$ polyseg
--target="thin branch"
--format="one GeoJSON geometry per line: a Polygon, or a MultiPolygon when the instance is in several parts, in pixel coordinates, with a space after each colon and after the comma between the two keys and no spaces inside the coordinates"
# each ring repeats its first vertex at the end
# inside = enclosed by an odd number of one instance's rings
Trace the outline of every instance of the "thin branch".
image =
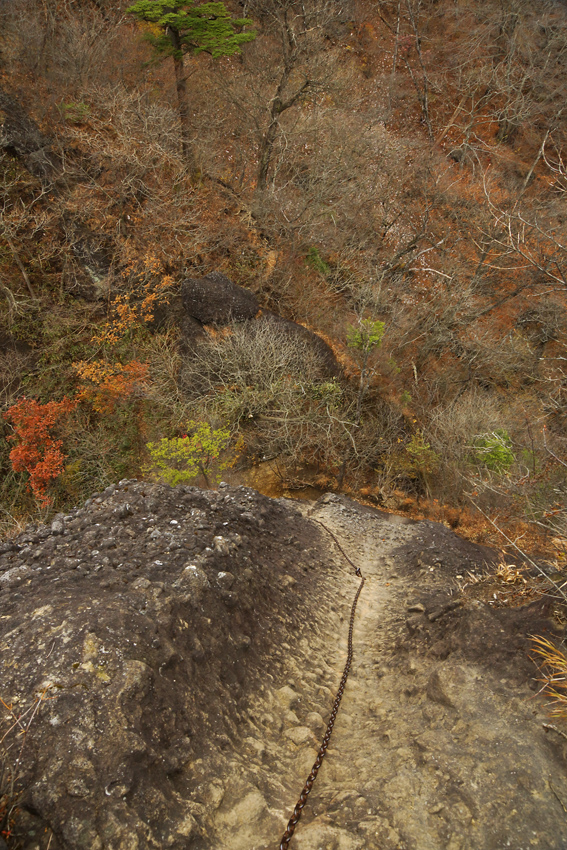
{"type": "MultiPolygon", "coordinates": [[[[567,809],[562,801],[553,785],[550,780],[549,785],[552,792],[558,801],[562,808],[564,813],[567,814],[567,809]]],[[[549,724],[549,728],[552,728],[560,734],[567,738],[567,735],[549,724]]],[[[545,729],[545,723],[544,726],[545,729]]]]}
{"type": "Polygon", "coordinates": [[[563,590],[561,586],[551,579],[549,575],[534,561],[512,540],[508,536],[474,501],[470,496],[467,496],[476,509],[481,513],[512,547],[536,569],[540,575],[550,583],[560,595],[567,604],[567,593],[563,590]]]}
{"type": "Polygon", "coordinates": [[[527,187],[537,165],[544,153],[545,145],[552,129],[548,129],[541,144],[537,154],[524,180],[519,194],[514,205],[513,212],[516,209],[527,187]]]}
{"type": "Polygon", "coordinates": [[[547,443],[546,432],[547,430],[545,426],[543,428],[543,434],[544,446],[547,452],[559,463],[563,466],[567,468],[567,463],[562,460],[548,447],[547,443]]]}
{"type": "Polygon", "coordinates": [[[5,232],[4,237],[24,280],[29,293],[31,297],[34,301],[38,301],[36,295],[32,287],[27,273],[13,243],[5,232]]]}
{"type": "Polygon", "coordinates": [[[551,724],[543,723],[542,726],[544,729],[549,730],[555,731],[555,732],[563,737],[567,740],[567,733],[559,729],[555,726],[551,724]]]}

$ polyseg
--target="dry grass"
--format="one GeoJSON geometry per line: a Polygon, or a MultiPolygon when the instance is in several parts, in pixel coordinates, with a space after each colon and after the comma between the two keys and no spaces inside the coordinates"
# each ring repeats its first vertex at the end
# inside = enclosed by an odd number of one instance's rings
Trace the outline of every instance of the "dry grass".
{"type": "Polygon", "coordinates": [[[536,656],[535,661],[541,674],[539,680],[541,684],[540,692],[549,698],[550,714],[554,717],[567,719],[567,657],[564,651],[542,636],[532,636],[531,640],[534,645],[533,651],[536,656]]]}
{"type": "Polygon", "coordinates": [[[459,590],[466,598],[480,600],[491,607],[502,608],[511,608],[522,607],[545,597],[551,601],[550,615],[556,620],[559,626],[565,625],[565,603],[561,593],[567,584],[567,575],[558,570],[549,576],[543,573],[537,574],[528,564],[522,565],[507,563],[503,557],[495,570],[487,566],[484,572],[468,572],[458,577],[459,590]]]}

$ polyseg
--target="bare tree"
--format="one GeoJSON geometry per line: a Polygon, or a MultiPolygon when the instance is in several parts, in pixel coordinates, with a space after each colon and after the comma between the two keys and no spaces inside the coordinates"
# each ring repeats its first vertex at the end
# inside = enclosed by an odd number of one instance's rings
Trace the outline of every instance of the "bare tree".
{"type": "Polygon", "coordinates": [[[3,57],[9,64],[15,62],[24,67],[37,78],[43,77],[63,87],[70,96],[75,96],[90,83],[110,78],[118,69],[129,53],[116,49],[120,41],[123,46],[126,35],[124,10],[125,2],[110,3],[105,0],[89,0],[85,3],[78,0],[61,0],[57,3],[46,0],[13,0],[5,17],[3,57]]]}
{"type": "MultiPolygon", "coordinates": [[[[498,231],[493,240],[501,253],[496,261],[501,268],[512,267],[525,273],[523,282],[517,285],[518,290],[530,287],[546,294],[551,288],[557,291],[567,291],[567,230],[562,212],[555,201],[548,198],[530,203],[522,203],[524,186],[512,203],[505,204],[497,201],[497,193],[492,191],[489,181],[485,178],[484,189],[486,200],[498,231]]],[[[561,173],[562,164],[560,160],[555,167],[559,180],[558,189],[562,192],[561,173]]],[[[544,155],[545,140],[537,157],[544,155]]]]}
{"type": "Polygon", "coordinates": [[[333,22],[344,20],[345,14],[341,4],[323,0],[302,4],[292,0],[269,0],[268,3],[252,0],[246,6],[246,10],[259,24],[259,37],[244,52],[242,65],[233,81],[224,80],[226,93],[239,110],[251,122],[256,140],[256,185],[258,193],[263,193],[267,187],[273,163],[275,145],[286,123],[287,116],[296,109],[315,102],[320,94],[332,86],[334,67],[332,46],[328,38],[329,30],[333,22]]]}

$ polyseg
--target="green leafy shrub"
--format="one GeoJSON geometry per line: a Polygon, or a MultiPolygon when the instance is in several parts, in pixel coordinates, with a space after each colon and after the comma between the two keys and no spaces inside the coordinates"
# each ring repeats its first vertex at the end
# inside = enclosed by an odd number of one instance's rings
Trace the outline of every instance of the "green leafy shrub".
{"type": "MultiPolygon", "coordinates": [[[[372,352],[380,347],[385,329],[385,322],[378,320],[359,318],[358,326],[348,325],[347,330],[347,345],[354,353],[360,367],[360,377],[356,405],[354,424],[358,428],[361,422],[363,401],[369,386],[370,376],[373,370],[369,369],[369,364],[372,352]]],[[[342,472],[338,485],[342,486],[342,472]]]]}
{"type": "Polygon", "coordinates": [[[360,321],[358,326],[349,325],[347,332],[347,343],[349,347],[367,353],[381,344],[385,329],[385,323],[382,321],[377,321],[370,319],[364,319],[360,321]]]}
{"type": "Polygon", "coordinates": [[[64,120],[73,124],[82,124],[90,115],[91,109],[89,105],[83,101],[76,102],[61,102],[58,108],[64,120]]]}
{"type": "Polygon", "coordinates": [[[325,381],[309,383],[300,387],[306,396],[312,399],[320,401],[326,404],[331,408],[337,407],[343,399],[344,392],[338,381],[334,377],[325,381]]]}
{"type": "Polygon", "coordinates": [[[472,450],[474,462],[481,465],[498,474],[507,474],[515,461],[515,456],[512,450],[512,443],[507,431],[503,429],[497,429],[492,432],[479,435],[474,438],[472,450]]]}
{"type": "Polygon", "coordinates": [[[214,429],[206,422],[197,423],[192,421],[188,423],[188,433],[179,437],[163,438],[157,442],[153,442],[146,444],[153,464],[145,470],[156,478],[173,486],[191,481],[199,475],[203,476],[208,486],[213,481],[219,481],[221,472],[233,466],[236,461],[240,447],[238,444],[231,453],[229,449],[231,438],[230,431],[222,428],[214,429]]]}
{"type": "Polygon", "coordinates": [[[434,473],[438,469],[440,461],[440,457],[425,440],[421,431],[419,429],[411,438],[406,446],[406,451],[409,456],[412,470],[426,475],[434,473]]]}

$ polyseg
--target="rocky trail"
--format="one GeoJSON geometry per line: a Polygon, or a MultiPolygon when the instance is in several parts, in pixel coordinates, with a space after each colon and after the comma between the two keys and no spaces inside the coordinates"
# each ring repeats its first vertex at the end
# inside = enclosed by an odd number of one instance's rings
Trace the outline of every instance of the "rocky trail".
{"type": "MultiPolygon", "coordinates": [[[[290,846],[291,850],[551,850],[567,847],[567,738],[551,729],[528,653],[528,634],[561,635],[550,604],[544,600],[514,609],[498,608],[460,593],[461,576],[486,570],[497,554],[467,542],[437,523],[407,521],[328,493],[314,504],[269,499],[243,487],[221,486],[217,492],[122,481],[47,528],[33,528],[0,549],[0,697],[16,711],[34,711],[19,766],[17,816],[9,840],[13,850],[276,850],[320,745],[346,658],[349,614],[359,581],[336,542],[366,576],[355,619],[353,662],[328,752],[290,846]]],[[[9,735],[0,756],[9,768],[9,735]]]]}
{"type": "MultiPolygon", "coordinates": [[[[542,716],[529,690],[512,696],[506,686],[512,682],[465,660],[440,662],[399,651],[400,624],[425,614],[419,593],[447,579],[434,576],[434,566],[421,570],[420,583],[407,585],[397,568],[401,548],[421,550],[423,542],[423,525],[368,512],[331,496],[306,513],[329,529],[366,578],[355,621],[354,662],[326,759],[290,846],[302,850],[393,850],[397,848],[464,850],[471,848],[558,848],[567,846],[567,818],[562,803],[567,801],[566,767],[550,757],[541,727],[542,716]]],[[[262,747],[260,762],[275,760],[265,772],[279,769],[284,788],[268,795],[267,808],[253,795],[255,829],[250,831],[245,802],[238,809],[244,823],[242,839],[238,823],[229,817],[230,831],[218,847],[255,850],[274,848],[278,815],[281,829],[314,759],[347,651],[348,610],[358,584],[350,566],[330,539],[334,570],[329,576],[327,594],[313,602],[317,640],[286,661],[287,685],[263,695],[266,708],[278,718],[251,747],[262,747]]],[[[245,772],[249,757],[245,753],[239,766],[245,772]]],[[[227,823],[222,810],[217,822],[227,823]]]]}

